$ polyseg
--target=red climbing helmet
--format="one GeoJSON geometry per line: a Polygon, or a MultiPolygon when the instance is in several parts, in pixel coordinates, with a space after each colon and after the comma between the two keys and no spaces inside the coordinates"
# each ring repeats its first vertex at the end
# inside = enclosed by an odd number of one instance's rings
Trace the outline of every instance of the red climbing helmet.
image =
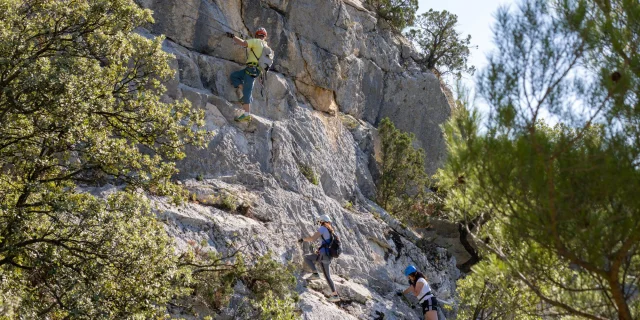
{"type": "Polygon", "coordinates": [[[267,37],[267,33],[266,29],[261,27],[262,28],[257,29],[255,33],[256,38],[257,37],[260,36],[264,36],[265,38],[267,37]]]}

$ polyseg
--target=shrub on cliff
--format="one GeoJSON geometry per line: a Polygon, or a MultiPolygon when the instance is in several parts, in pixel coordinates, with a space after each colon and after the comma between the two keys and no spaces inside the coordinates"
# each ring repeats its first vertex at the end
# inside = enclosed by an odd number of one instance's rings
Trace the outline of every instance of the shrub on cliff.
{"type": "Polygon", "coordinates": [[[445,10],[440,12],[432,9],[420,15],[416,16],[416,21],[413,28],[405,33],[406,37],[415,43],[422,54],[420,62],[424,68],[435,71],[439,75],[451,74],[459,78],[463,73],[474,74],[475,68],[467,64],[470,55],[471,41],[471,36],[464,37],[456,29],[458,21],[457,15],[451,13],[445,10]]]}
{"type": "Polygon", "coordinates": [[[418,0],[367,0],[367,4],[371,5],[379,16],[390,23],[394,27],[401,31],[403,28],[413,25],[416,11],[418,10],[418,0]]]}
{"type": "Polygon", "coordinates": [[[382,148],[382,152],[380,165],[381,169],[381,176],[377,184],[377,203],[390,213],[404,222],[416,226],[425,226],[429,216],[436,213],[438,206],[436,196],[428,190],[431,182],[424,168],[424,150],[414,147],[414,134],[402,132],[394,126],[389,118],[384,118],[378,127],[382,148]]]}
{"type": "Polygon", "coordinates": [[[272,252],[259,257],[252,263],[247,263],[240,249],[224,256],[214,252],[204,250],[207,246],[206,241],[198,245],[192,242],[190,248],[181,256],[179,264],[182,270],[186,272],[182,285],[193,290],[191,295],[174,301],[174,305],[181,306],[188,312],[192,305],[205,305],[209,311],[219,312],[228,307],[236,284],[242,283],[250,292],[250,304],[233,306],[235,314],[242,313],[244,318],[251,318],[260,317],[264,319],[295,319],[294,311],[297,294],[295,290],[296,282],[293,265],[283,265],[273,259],[272,252]]]}
{"type": "Polygon", "coordinates": [[[151,318],[162,312],[163,304],[181,289],[170,284],[176,272],[174,255],[170,239],[140,195],[140,189],[174,197],[181,192],[169,179],[176,172],[174,161],[183,157],[182,147],[187,143],[200,143],[202,135],[193,129],[202,124],[203,114],[191,111],[188,102],[163,103],[160,99],[164,89],[159,82],[174,75],[168,63],[170,56],[161,50],[162,39],[150,40],[131,32],[134,28],[152,21],[151,12],[140,8],[131,0],[96,0],[62,1],[0,0],[0,280],[0,314],[8,318],[59,319],[151,318]],[[108,183],[127,186],[104,198],[82,191],[108,183]]]}

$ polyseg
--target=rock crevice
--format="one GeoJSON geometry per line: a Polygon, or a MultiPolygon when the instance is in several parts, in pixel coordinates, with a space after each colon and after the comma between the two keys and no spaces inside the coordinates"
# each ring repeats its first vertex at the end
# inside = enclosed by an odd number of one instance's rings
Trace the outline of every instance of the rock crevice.
{"type": "MultiPolygon", "coordinates": [[[[380,149],[375,127],[381,118],[388,116],[402,130],[413,132],[427,155],[427,168],[431,173],[442,163],[445,149],[439,126],[450,115],[450,107],[433,73],[419,71],[413,58],[417,55],[405,39],[380,26],[377,17],[357,0],[224,0],[139,0],[139,4],[154,11],[155,23],[138,32],[150,37],[166,35],[164,49],[175,56],[172,66],[177,70],[176,76],[166,83],[166,100],[186,99],[205,112],[206,128],[215,134],[204,149],[186,148],[187,157],[178,164],[180,171],[177,177],[190,191],[202,197],[222,189],[249,205],[244,214],[232,213],[201,203],[192,203],[177,208],[164,198],[153,198],[159,214],[181,249],[191,240],[208,242],[212,250],[223,252],[233,245],[250,245],[252,255],[261,255],[270,250],[281,260],[302,264],[302,255],[312,252],[316,245],[299,246],[295,239],[314,234],[314,217],[325,214],[330,216],[345,245],[344,254],[331,265],[345,303],[336,305],[326,301],[327,288],[322,280],[312,287],[301,287],[299,307],[306,319],[395,319],[418,318],[418,314],[393,294],[407,284],[402,270],[409,264],[415,265],[429,277],[438,296],[446,300],[455,296],[455,281],[459,275],[454,258],[441,247],[424,245],[425,239],[405,227],[373,202],[380,149]],[[259,26],[269,31],[269,43],[275,52],[274,72],[270,72],[263,84],[257,81],[253,91],[252,122],[236,123],[233,118],[239,110],[238,98],[229,80],[230,73],[241,69],[246,56],[243,48],[234,45],[221,30],[234,29],[248,34],[259,26]]],[[[455,307],[446,316],[455,316],[455,307]]]]}

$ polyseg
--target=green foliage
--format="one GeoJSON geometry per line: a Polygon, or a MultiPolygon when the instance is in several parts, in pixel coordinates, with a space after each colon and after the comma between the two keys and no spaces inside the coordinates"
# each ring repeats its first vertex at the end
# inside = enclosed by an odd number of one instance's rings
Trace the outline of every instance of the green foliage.
{"type": "Polygon", "coordinates": [[[357,129],[360,125],[359,121],[352,116],[347,114],[341,113],[339,113],[339,116],[342,123],[347,129],[352,130],[357,129]]]}
{"type": "Polygon", "coordinates": [[[224,211],[225,210],[232,211],[236,211],[236,210],[238,206],[237,202],[237,198],[233,195],[229,193],[226,193],[222,198],[221,205],[224,211]]]}
{"type": "Polygon", "coordinates": [[[371,5],[373,8],[381,18],[389,22],[391,25],[399,30],[403,29],[414,24],[415,14],[418,9],[418,0],[367,0],[367,4],[371,5]]]}
{"type": "Polygon", "coordinates": [[[260,302],[259,307],[261,311],[261,319],[266,320],[294,320],[299,319],[295,311],[295,303],[293,298],[289,297],[281,298],[277,298],[270,290],[265,297],[260,302]]]}
{"type": "Polygon", "coordinates": [[[413,134],[402,132],[395,127],[389,118],[384,118],[380,123],[378,129],[382,147],[382,158],[380,163],[381,175],[377,185],[377,203],[387,211],[404,222],[411,223],[416,226],[424,226],[427,222],[429,216],[435,214],[438,206],[435,195],[426,190],[431,183],[429,177],[424,168],[424,151],[413,146],[415,138],[413,134]]]}
{"type": "Polygon", "coordinates": [[[501,261],[490,254],[487,259],[474,266],[474,272],[457,282],[457,292],[460,297],[460,307],[458,311],[458,317],[462,319],[489,320],[499,320],[503,319],[524,320],[542,319],[535,315],[542,304],[539,298],[534,294],[515,276],[511,274],[501,261]]]}
{"type": "Polygon", "coordinates": [[[220,193],[207,195],[199,197],[196,193],[189,194],[189,198],[192,202],[196,202],[208,206],[212,206],[221,210],[229,212],[237,212],[241,209],[247,210],[251,206],[246,203],[243,207],[237,196],[232,193],[228,190],[222,190],[220,193]]]}
{"type": "Polygon", "coordinates": [[[349,211],[353,211],[354,210],[354,206],[352,202],[348,201],[344,204],[343,208],[349,211]]]}
{"type": "Polygon", "coordinates": [[[272,252],[259,257],[254,265],[246,272],[240,275],[243,282],[256,296],[260,300],[264,299],[270,291],[277,298],[282,299],[286,297],[298,298],[294,291],[296,283],[296,280],[294,275],[295,267],[293,264],[283,266],[282,264],[274,260],[272,252]]]}
{"type": "MultiPolygon", "coordinates": [[[[194,290],[192,295],[197,303],[204,305],[210,310],[214,311],[219,311],[228,305],[233,291],[233,287],[237,281],[237,274],[246,271],[246,267],[243,256],[237,252],[224,258],[220,253],[203,250],[204,246],[191,243],[192,247],[180,257],[180,264],[188,273],[190,277],[184,284],[194,290]],[[236,259],[232,262],[230,259],[236,259]]],[[[194,304],[188,302],[184,304],[188,307],[194,304]]]]}
{"type": "MultiPolygon", "coordinates": [[[[450,218],[460,221],[479,221],[478,228],[471,231],[484,254],[496,257],[483,262],[477,272],[490,272],[491,276],[473,275],[468,291],[481,295],[483,279],[505,277],[508,281],[493,282],[492,296],[508,296],[514,288],[540,301],[538,308],[529,310],[532,316],[565,315],[573,318],[608,319],[632,319],[640,317],[640,301],[637,296],[640,267],[638,252],[640,245],[640,198],[636,195],[640,187],[640,67],[640,41],[637,30],[640,20],[640,2],[615,0],[603,2],[578,1],[570,2],[525,1],[517,11],[503,9],[497,14],[496,39],[499,51],[491,57],[489,66],[479,77],[479,91],[492,108],[486,131],[479,130],[479,120],[475,112],[459,111],[444,128],[450,153],[445,168],[438,173],[439,182],[448,188],[446,202],[450,218]],[[559,122],[552,126],[545,124],[543,117],[559,122]]],[[[509,307],[494,305],[494,312],[506,312],[509,307]]]]}
{"type": "Polygon", "coordinates": [[[169,104],[159,101],[164,89],[159,83],[174,75],[168,63],[170,56],[161,50],[162,38],[150,40],[131,32],[134,28],[151,22],[151,12],[140,8],[131,0],[58,1],[0,0],[0,161],[0,311],[6,318],[97,319],[151,318],[163,312],[162,305],[182,290],[170,284],[180,272],[176,269],[170,241],[138,190],[144,190],[163,195],[181,197],[183,192],[169,180],[176,171],[174,161],[183,157],[183,146],[188,143],[200,143],[204,134],[196,131],[203,122],[203,113],[192,112],[188,103],[178,102],[169,104]],[[97,197],[81,189],[105,183],[126,184],[125,188],[105,198],[97,197]]]}
{"type": "Polygon", "coordinates": [[[467,65],[470,54],[471,43],[471,36],[464,37],[455,29],[457,25],[458,21],[457,15],[451,13],[445,10],[441,12],[430,9],[430,10],[416,17],[416,22],[413,28],[406,32],[405,36],[417,45],[422,54],[421,62],[426,69],[431,70],[435,70],[438,75],[452,74],[459,78],[465,73],[472,75],[475,71],[475,67],[467,65]]]}
{"type": "MultiPolygon", "coordinates": [[[[273,254],[269,253],[258,258],[253,264],[249,265],[245,262],[245,258],[239,250],[225,256],[205,249],[206,243],[197,245],[192,241],[191,249],[181,256],[181,266],[191,271],[191,278],[184,282],[193,289],[192,299],[214,311],[219,311],[228,306],[234,285],[240,280],[254,295],[252,302],[263,318],[274,318],[289,319],[293,312],[297,295],[295,291],[296,280],[294,274],[295,270],[293,264],[283,265],[273,259],[273,254]]],[[[194,304],[185,301],[187,306],[194,304]]]]}
{"type": "Polygon", "coordinates": [[[298,164],[298,168],[302,174],[306,177],[309,182],[315,185],[319,185],[318,177],[314,170],[310,166],[303,164],[298,164]]]}

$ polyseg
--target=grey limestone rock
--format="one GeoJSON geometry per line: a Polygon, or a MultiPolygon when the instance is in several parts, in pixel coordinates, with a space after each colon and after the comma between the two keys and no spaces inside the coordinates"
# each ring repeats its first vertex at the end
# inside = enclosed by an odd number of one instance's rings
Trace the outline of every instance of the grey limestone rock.
{"type": "Polygon", "coordinates": [[[414,133],[419,147],[424,148],[426,155],[426,168],[429,173],[433,174],[437,168],[441,166],[446,157],[446,148],[440,127],[450,116],[451,110],[446,97],[441,89],[439,80],[431,73],[402,73],[396,74],[392,73],[388,75],[385,81],[384,102],[377,118],[389,117],[400,130],[414,133]]]}
{"type": "MultiPolygon", "coordinates": [[[[187,147],[186,158],[178,163],[178,179],[199,201],[176,207],[168,199],[152,197],[159,218],[165,223],[167,232],[174,237],[179,250],[185,250],[188,241],[207,241],[210,250],[224,253],[239,245],[248,245],[248,261],[271,250],[281,262],[290,261],[301,265],[304,254],[314,251],[317,244],[300,245],[294,240],[314,233],[313,218],[323,214],[330,215],[344,244],[344,254],[332,263],[332,271],[344,301],[337,304],[327,302],[328,289],[324,280],[298,289],[301,295],[298,306],[306,319],[395,319],[418,318],[418,314],[393,294],[407,283],[402,272],[407,264],[414,264],[428,275],[438,297],[451,300],[455,295],[455,282],[459,275],[455,257],[428,238],[407,228],[374,203],[380,146],[375,127],[382,117],[389,116],[401,130],[414,132],[427,154],[427,167],[432,173],[445,157],[445,148],[439,126],[450,115],[450,108],[436,78],[431,73],[418,71],[415,64],[416,52],[406,40],[385,28],[360,0],[185,0],[138,0],[141,6],[154,10],[155,23],[137,32],[149,37],[167,35],[162,48],[176,57],[171,63],[177,75],[166,83],[168,100],[186,99],[205,113],[205,126],[212,134],[205,148],[187,147]],[[246,53],[218,30],[234,29],[246,35],[260,26],[268,29],[270,44],[276,53],[274,67],[263,82],[257,78],[253,93],[252,121],[239,123],[232,119],[240,113],[238,98],[229,80],[230,72],[242,69],[246,53]],[[232,195],[251,208],[244,214],[222,211],[206,204],[209,196],[222,193],[232,195]]],[[[229,309],[216,316],[220,319],[232,319],[249,294],[238,284],[229,309]]],[[[456,317],[455,308],[445,316],[456,317]]]]}

